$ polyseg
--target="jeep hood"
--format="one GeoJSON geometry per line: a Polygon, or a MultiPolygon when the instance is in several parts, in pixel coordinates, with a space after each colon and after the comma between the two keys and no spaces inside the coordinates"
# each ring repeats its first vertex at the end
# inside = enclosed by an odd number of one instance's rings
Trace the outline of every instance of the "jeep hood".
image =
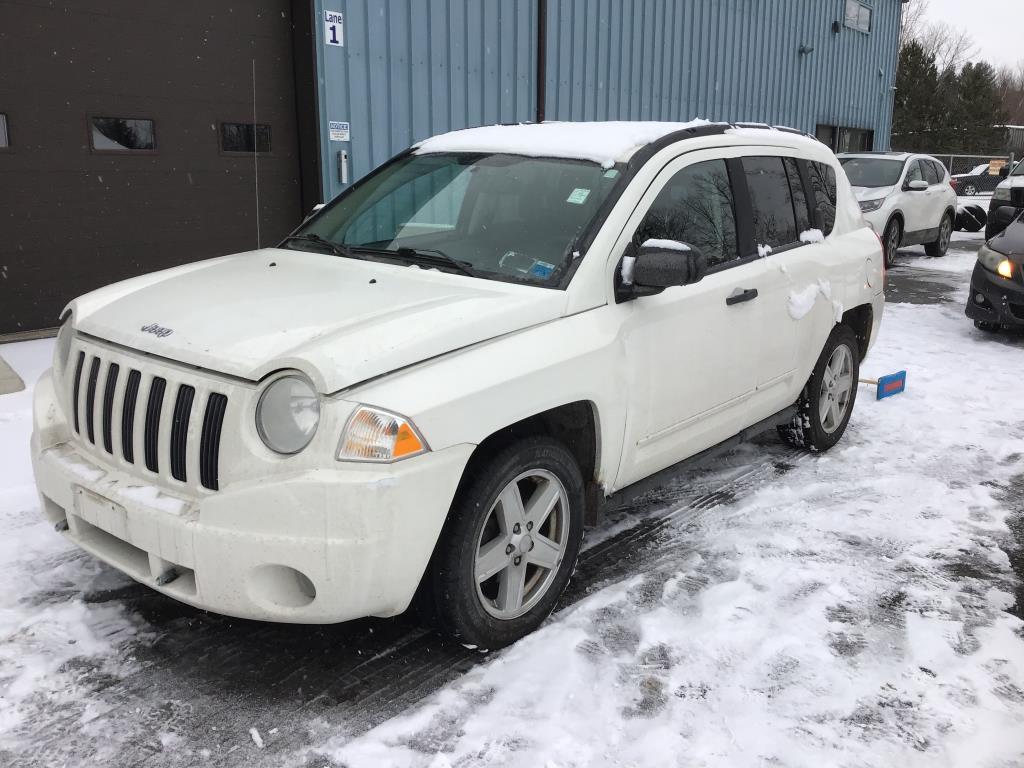
{"type": "Polygon", "coordinates": [[[80,297],[70,304],[76,330],[151,354],[254,381],[274,371],[289,368],[305,372],[323,393],[331,393],[435,356],[561,317],[567,302],[564,291],[487,280],[400,265],[391,265],[284,249],[265,249],[182,266],[121,282],[80,297]]]}

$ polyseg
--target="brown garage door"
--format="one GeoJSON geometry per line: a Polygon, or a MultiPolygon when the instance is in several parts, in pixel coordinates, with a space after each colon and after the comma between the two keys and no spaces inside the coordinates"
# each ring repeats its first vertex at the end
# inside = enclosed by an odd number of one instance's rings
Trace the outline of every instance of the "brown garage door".
{"type": "Polygon", "coordinates": [[[112,0],[53,3],[42,0],[6,0],[0,4],[0,335],[55,326],[62,306],[75,295],[124,278],[212,256],[255,248],[279,239],[301,219],[290,1],[284,0],[227,4],[193,0],[162,2],[112,0]]]}

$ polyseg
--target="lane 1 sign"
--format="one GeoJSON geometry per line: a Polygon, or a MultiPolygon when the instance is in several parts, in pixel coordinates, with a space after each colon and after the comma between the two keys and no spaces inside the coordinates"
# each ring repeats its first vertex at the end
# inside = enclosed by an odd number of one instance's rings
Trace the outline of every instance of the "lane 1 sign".
{"type": "Polygon", "coordinates": [[[325,44],[335,46],[344,46],[344,31],[343,16],[342,12],[324,10],[325,36],[325,44]]]}

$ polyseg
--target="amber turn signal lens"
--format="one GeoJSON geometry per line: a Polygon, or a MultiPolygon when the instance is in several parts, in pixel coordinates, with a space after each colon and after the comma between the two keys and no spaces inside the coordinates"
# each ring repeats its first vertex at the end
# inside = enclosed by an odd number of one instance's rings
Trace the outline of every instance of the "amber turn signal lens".
{"type": "Polygon", "coordinates": [[[378,462],[386,463],[418,455],[429,450],[425,442],[411,422],[399,415],[380,409],[367,406],[359,406],[349,419],[342,436],[337,455],[338,460],[347,461],[378,462]]]}

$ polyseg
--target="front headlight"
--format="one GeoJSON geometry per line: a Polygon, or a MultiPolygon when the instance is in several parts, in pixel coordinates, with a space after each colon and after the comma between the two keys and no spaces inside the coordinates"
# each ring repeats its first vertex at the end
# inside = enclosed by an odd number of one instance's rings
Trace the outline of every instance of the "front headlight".
{"type": "Polygon", "coordinates": [[[319,398],[315,389],[307,380],[296,375],[287,375],[275,380],[267,386],[260,397],[256,410],[256,424],[258,433],[266,446],[277,453],[288,455],[297,453],[307,446],[315,434],[320,418],[319,398]]]}
{"type": "Polygon", "coordinates": [[[1009,201],[1011,198],[1011,190],[1007,187],[1000,186],[995,189],[992,198],[993,201],[1009,201]]]}
{"type": "Polygon", "coordinates": [[[978,259],[982,266],[1004,278],[1008,279],[1012,278],[1014,266],[1005,255],[992,249],[984,244],[979,250],[978,255],[978,259]]]}
{"type": "Polygon", "coordinates": [[[72,327],[72,317],[70,311],[64,318],[57,335],[54,352],[54,359],[53,363],[54,371],[54,377],[58,380],[62,378],[68,362],[73,334],[72,327]]]}
{"type": "Polygon", "coordinates": [[[429,447],[411,421],[399,415],[380,409],[367,406],[359,406],[349,419],[343,431],[337,455],[337,460],[388,463],[418,455],[429,451],[429,447]]]}
{"type": "Polygon", "coordinates": [[[860,208],[863,213],[873,212],[881,208],[884,203],[886,198],[880,198],[875,200],[859,201],[860,208]]]}

